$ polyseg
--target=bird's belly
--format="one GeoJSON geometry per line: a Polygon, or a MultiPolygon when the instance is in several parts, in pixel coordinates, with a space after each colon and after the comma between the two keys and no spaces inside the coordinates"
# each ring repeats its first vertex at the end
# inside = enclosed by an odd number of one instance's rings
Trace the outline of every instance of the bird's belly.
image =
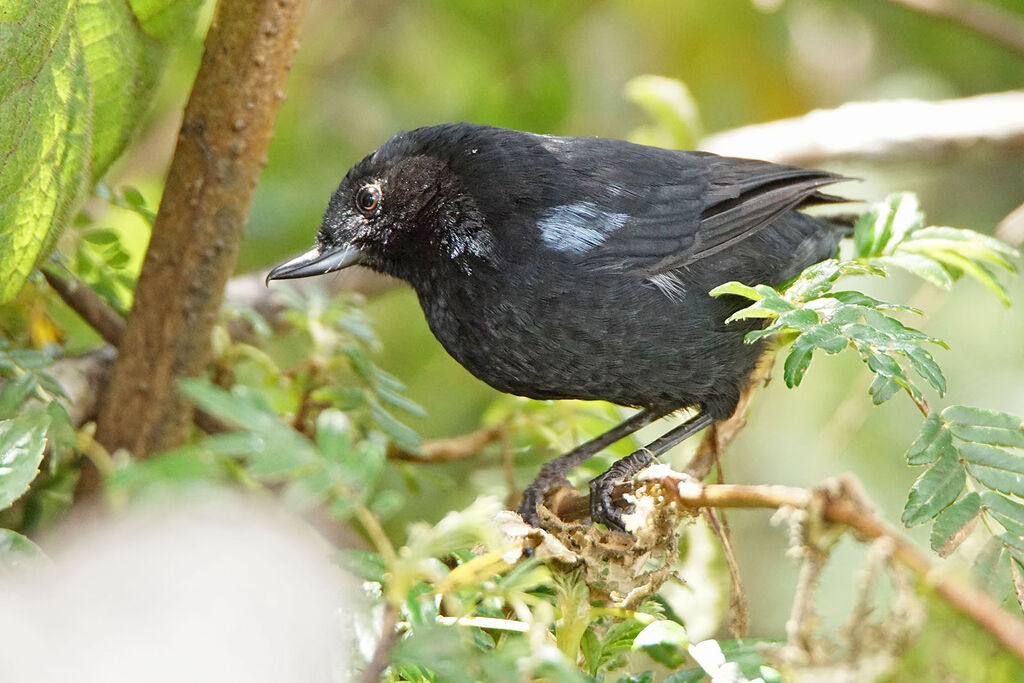
{"type": "Polygon", "coordinates": [[[628,289],[591,283],[589,287],[539,292],[517,289],[489,297],[460,297],[456,291],[445,297],[420,297],[431,329],[451,355],[472,373],[498,390],[533,398],[604,400],[624,405],[664,408],[732,402],[756,358],[757,350],[742,343],[743,329],[725,329],[724,320],[729,312],[717,310],[713,299],[676,301],[653,289],[635,282],[628,289]]]}

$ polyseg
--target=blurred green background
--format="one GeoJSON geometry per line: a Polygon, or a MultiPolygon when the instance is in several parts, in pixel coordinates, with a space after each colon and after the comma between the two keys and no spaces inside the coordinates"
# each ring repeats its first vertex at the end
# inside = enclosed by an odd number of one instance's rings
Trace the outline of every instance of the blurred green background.
{"type": "MultiPolygon", "coordinates": [[[[587,2],[547,0],[507,3],[455,0],[362,3],[313,0],[268,160],[252,209],[237,270],[253,271],[309,246],[328,197],[348,167],[399,130],[438,122],[464,120],[555,134],[624,137],[650,120],[622,94],[629,79],[648,72],[681,80],[691,90],[706,132],[796,115],[853,100],[896,98],[940,99],[1017,88],[1024,84],[1024,59],[965,30],[880,0],[792,0],[770,13],[745,0],[663,0],[587,2]]],[[[847,471],[858,475],[889,521],[896,524],[915,472],[906,467],[901,455],[920,427],[920,416],[909,402],[896,400],[874,409],[867,394],[869,377],[852,355],[817,359],[800,389],[792,392],[777,380],[755,401],[748,427],[728,453],[724,469],[729,482],[812,485],[847,471]]],[[[1010,285],[1016,307],[1008,310],[978,285],[966,282],[952,295],[895,276],[870,293],[893,300],[911,299],[930,316],[923,330],[950,342],[952,351],[936,353],[949,378],[950,394],[934,404],[961,403],[1024,414],[1024,282],[1010,285]]],[[[834,169],[865,180],[843,188],[848,195],[874,201],[897,189],[918,192],[930,222],[987,231],[1024,200],[1024,150],[984,147],[940,161],[840,165],[834,169]]],[[[411,290],[398,286],[368,302],[384,347],[377,361],[408,384],[411,396],[428,409],[427,418],[408,420],[425,438],[463,433],[519,404],[484,386],[451,360],[429,333],[411,290]]],[[[780,636],[795,579],[795,565],[785,557],[786,530],[770,531],[767,513],[735,512],[730,517],[752,609],[752,633],[780,636]]],[[[188,88],[202,52],[200,33],[177,56],[139,140],[109,177],[112,187],[127,182],[140,188],[151,206],[156,205],[188,88]]],[[[474,461],[422,467],[405,516],[391,523],[399,528],[417,517],[433,521],[482,493],[506,494],[497,451],[474,461]]],[[[828,623],[834,624],[849,608],[849,574],[863,551],[847,541],[829,565],[819,605],[828,623]]],[[[551,452],[518,453],[517,483],[524,486],[551,452]]],[[[392,485],[406,491],[411,464],[392,469],[392,485]]],[[[132,217],[111,211],[101,222],[128,229],[132,217]]],[[[1024,15],[1020,0],[1001,0],[1002,7],[1024,15]]],[[[686,445],[667,458],[684,464],[686,445]]]]}

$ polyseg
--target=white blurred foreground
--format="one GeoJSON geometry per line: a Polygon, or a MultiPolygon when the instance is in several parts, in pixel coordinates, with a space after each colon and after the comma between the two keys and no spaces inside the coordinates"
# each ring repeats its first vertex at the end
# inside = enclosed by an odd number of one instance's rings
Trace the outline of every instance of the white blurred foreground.
{"type": "Polygon", "coordinates": [[[304,525],[264,507],[229,496],[212,499],[178,499],[119,519],[91,522],[62,532],[65,542],[45,547],[54,563],[44,562],[21,575],[0,577],[0,676],[2,683],[50,683],[240,682],[347,681],[354,652],[353,620],[361,608],[359,587],[330,562],[331,548],[304,525]]]}

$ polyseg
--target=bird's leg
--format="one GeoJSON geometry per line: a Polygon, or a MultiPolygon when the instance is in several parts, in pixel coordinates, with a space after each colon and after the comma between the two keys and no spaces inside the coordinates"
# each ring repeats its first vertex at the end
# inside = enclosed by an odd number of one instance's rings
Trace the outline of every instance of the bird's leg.
{"type": "Polygon", "coordinates": [[[517,513],[528,523],[536,527],[539,521],[536,510],[537,506],[549,491],[563,485],[569,484],[566,478],[567,473],[611,444],[635,432],[671,412],[644,409],[602,434],[578,446],[572,450],[550,461],[543,466],[534,481],[524,490],[523,500],[517,513]]]}
{"type": "Polygon", "coordinates": [[[605,524],[608,528],[626,531],[622,521],[621,513],[612,504],[612,493],[615,486],[625,481],[651,463],[654,458],[664,453],[690,436],[713,423],[714,419],[706,412],[702,410],[684,423],[674,428],[647,446],[615,462],[607,471],[590,482],[590,510],[592,522],[605,524]]]}

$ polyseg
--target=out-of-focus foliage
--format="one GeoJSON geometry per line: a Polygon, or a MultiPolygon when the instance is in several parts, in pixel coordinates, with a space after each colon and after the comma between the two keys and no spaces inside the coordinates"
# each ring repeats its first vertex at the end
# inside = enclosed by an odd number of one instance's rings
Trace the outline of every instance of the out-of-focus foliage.
{"type": "Polygon", "coordinates": [[[0,149],[5,154],[0,170],[0,303],[10,301],[21,288],[30,271],[51,248],[93,183],[102,176],[124,149],[147,108],[160,70],[166,61],[167,49],[190,33],[200,0],[49,0],[45,2],[11,0],[0,6],[0,54],[5,55],[0,68],[0,149]]]}
{"type": "MultiPolygon", "coordinates": [[[[344,540],[338,563],[364,578],[379,610],[392,610],[401,631],[388,676],[413,680],[504,680],[535,675],[554,680],[769,680],[776,675],[761,651],[773,641],[724,639],[720,614],[705,604],[726,602],[726,573],[714,540],[683,542],[683,585],[629,614],[589,603],[579,581],[532,561],[506,566],[507,541],[493,532],[492,515],[546,460],[610,426],[624,411],[604,404],[535,402],[496,395],[451,361],[431,336],[409,291],[394,291],[362,304],[287,294],[285,326],[241,307],[229,308],[215,334],[216,359],[208,378],[183,390],[232,430],[142,462],[98,450],[88,425],[72,430],[45,371],[60,342],[73,353],[95,347],[99,339],[38,281],[0,310],[6,345],[0,352],[0,491],[10,507],[1,514],[0,563],[33,546],[27,539],[70,504],[81,457],[111,468],[106,489],[113,502],[158,489],[229,482],[284,499],[300,510],[320,509],[361,535],[344,540]],[[466,461],[430,464],[387,458],[397,448],[415,456],[419,438],[457,434],[481,426],[505,425],[509,437],[466,461]]],[[[774,14],[759,13],[748,0],[679,0],[483,3],[466,0],[345,4],[314,0],[240,259],[243,272],[308,246],[327,197],[347,168],[397,130],[448,120],[467,120],[558,134],[615,136],[674,147],[694,146],[708,132],[852,101],[885,97],[952,97],[1021,86],[1024,63],[977,36],[884,2],[789,0],[774,14]]],[[[906,503],[907,524],[931,523],[932,544],[952,565],[972,563],[975,580],[1014,609],[1010,580],[1020,553],[1019,449],[1012,414],[1024,412],[1019,344],[1024,326],[972,282],[935,297],[965,273],[1003,299],[1020,299],[1021,281],[1002,284],[995,276],[1015,255],[977,233],[924,226],[913,198],[899,194],[863,215],[850,257],[815,269],[788,291],[752,290],[795,325],[772,330],[793,342],[782,376],[800,392],[765,391],[723,464],[727,480],[811,485],[840,471],[855,470],[891,520],[906,503]],[[873,398],[945,390],[953,406],[932,412],[907,459],[925,470],[907,497],[915,475],[897,456],[919,427],[918,409],[908,400],[872,410],[860,358],[874,371],[873,398]],[[804,375],[814,349],[839,350],[839,343],[860,353],[836,355],[804,375]],[[954,351],[932,358],[932,338],[948,340],[954,351]],[[833,291],[838,275],[860,272],[845,292],[833,291]],[[910,308],[927,312],[915,331],[905,324],[910,308]],[[827,339],[837,312],[851,318],[827,339]],[[990,413],[959,405],[984,404],[1007,412],[990,413]]],[[[54,258],[120,310],[126,311],[202,39],[189,30],[197,2],[164,0],[21,2],[0,3],[1,46],[0,93],[25,85],[0,101],[0,141],[15,140],[25,128],[36,137],[0,148],[0,298],[23,279],[62,224],[71,223],[54,258]],[[29,43],[10,12],[29,7],[51,38],[29,43]],[[155,76],[171,43],[184,44],[157,90],[155,76]],[[119,166],[110,166],[136,128],[140,143],[119,166]],[[101,174],[107,174],[76,222],[77,203],[101,174]],[[35,204],[12,203],[13,189],[24,181],[35,204]]],[[[868,180],[846,194],[873,199],[899,188],[913,189],[941,224],[967,225],[986,232],[1024,198],[1024,161],[1014,149],[988,155],[965,149],[940,164],[842,165],[836,170],[868,180]]],[[[967,678],[983,668],[992,681],[1020,679],[1018,665],[941,605],[932,607],[927,627],[893,677],[967,678]]],[[[763,515],[730,516],[751,610],[752,634],[781,636],[795,578],[783,533],[767,534],[763,515]]],[[[840,545],[817,594],[825,631],[834,633],[849,604],[857,551],[840,545]]],[[[617,444],[573,475],[579,484],[637,445],[617,444]]],[[[997,3],[1019,13],[1017,0],[997,3]]],[[[691,443],[666,459],[684,458],[691,443]]]]}

